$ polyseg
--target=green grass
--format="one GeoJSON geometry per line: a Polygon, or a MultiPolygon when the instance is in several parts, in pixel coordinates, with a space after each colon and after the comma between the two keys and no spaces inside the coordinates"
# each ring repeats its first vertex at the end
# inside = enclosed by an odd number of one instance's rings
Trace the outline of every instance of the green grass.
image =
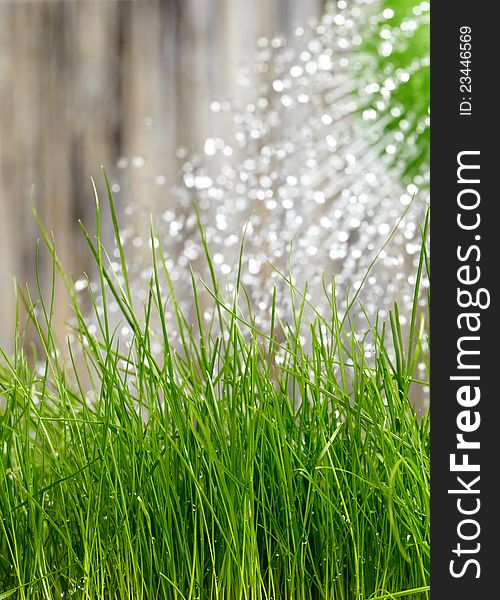
{"type": "MultiPolygon", "coordinates": [[[[99,268],[102,300],[93,299],[98,334],[89,331],[89,320],[79,307],[72,283],[64,274],[49,235],[41,228],[54,260],[54,275],[65,277],[75,310],[75,339],[64,350],[53,337],[53,296],[35,304],[25,293],[30,323],[39,333],[41,352],[36,361],[24,350],[22,331],[18,328],[14,356],[3,356],[0,372],[0,391],[4,401],[0,416],[0,599],[76,598],[95,599],[295,599],[376,600],[429,598],[429,417],[417,418],[408,398],[414,387],[427,384],[414,380],[417,363],[425,359],[426,337],[416,310],[420,279],[428,263],[423,247],[408,342],[404,342],[395,311],[387,325],[376,322],[367,334],[374,342],[375,354],[368,365],[364,348],[367,337],[354,334],[351,315],[358,306],[355,298],[349,314],[338,315],[334,291],[329,296],[330,313],[306,320],[307,300],[289,281],[295,312],[291,324],[279,323],[275,294],[266,332],[257,329],[251,316],[243,317],[236,296],[226,301],[215,279],[209,286],[216,320],[204,330],[199,305],[194,325],[182,314],[171,290],[161,291],[161,281],[168,280],[161,247],[153,250],[149,296],[141,313],[131,305],[125,258],[117,235],[124,276],[120,281],[110,267],[100,236],[100,209],[97,203],[97,237],[83,230],[99,268]],[[131,348],[119,343],[118,329],[108,310],[110,301],[118,302],[122,320],[134,333],[131,348]],[[175,348],[164,316],[166,304],[176,314],[182,342],[175,348]],[[306,349],[297,331],[308,325],[310,343],[306,349]],[[163,352],[153,353],[153,341],[160,339],[163,352]]],[[[200,283],[193,277],[193,297],[198,299],[200,283]]],[[[236,290],[244,302],[245,294],[238,276],[236,290]]],[[[112,219],[118,232],[115,210],[111,200],[112,219]]]]}
{"type": "MultiPolygon", "coordinates": [[[[393,79],[395,88],[390,95],[390,101],[385,102],[385,108],[377,109],[377,102],[384,100],[384,95],[374,94],[368,106],[378,112],[377,121],[385,121],[384,138],[397,146],[391,165],[397,168],[403,180],[412,181],[417,176],[428,173],[430,161],[430,129],[429,125],[430,89],[430,33],[429,2],[424,9],[424,3],[414,0],[382,0],[377,5],[377,14],[381,14],[384,9],[390,9],[393,13],[391,17],[383,19],[377,26],[369,25],[370,31],[366,33],[365,48],[374,60],[374,78],[382,89],[387,78],[393,79]],[[388,37],[394,47],[389,56],[383,56],[380,51],[381,43],[388,37]],[[406,22],[415,27],[403,34],[401,27],[406,22]],[[405,135],[400,141],[392,137],[398,130],[405,135]],[[401,73],[407,73],[408,79],[401,79],[401,73]],[[402,128],[404,121],[407,125],[402,128]]],[[[366,70],[360,70],[361,77],[366,77],[366,70]]],[[[367,107],[361,103],[361,110],[367,107]]]]}

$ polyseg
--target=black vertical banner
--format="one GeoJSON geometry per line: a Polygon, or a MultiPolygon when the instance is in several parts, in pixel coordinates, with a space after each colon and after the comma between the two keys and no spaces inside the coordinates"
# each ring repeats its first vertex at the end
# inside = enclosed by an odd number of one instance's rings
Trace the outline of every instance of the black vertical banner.
{"type": "Polygon", "coordinates": [[[500,435],[499,268],[500,250],[499,210],[500,196],[496,185],[500,172],[497,63],[500,32],[485,3],[459,0],[451,3],[434,1],[431,11],[431,178],[432,212],[431,223],[432,291],[431,334],[432,345],[431,394],[432,427],[431,437],[431,598],[460,600],[500,597],[497,592],[500,569],[498,562],[500,535],[499,527],[500,435]]]}

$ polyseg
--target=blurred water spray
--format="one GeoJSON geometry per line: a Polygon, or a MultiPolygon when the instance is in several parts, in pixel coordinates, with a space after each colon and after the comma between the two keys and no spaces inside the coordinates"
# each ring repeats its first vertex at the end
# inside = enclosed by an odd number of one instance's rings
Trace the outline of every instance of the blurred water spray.
{"type": "MultiPolygon", "coordinates": [[[[221,289],[229,299],[234,289],[243,234],[246,227],[242,280],[260,328],[268,323],[273,290],[276,286],[279,316],[284,322],[292,320],[291,298],[282,275],[291,271],[297,288],[306,290],[312,305],[321,312],[327,307],[324,288],[331,289],[333,276],[340,310],[344,310],[362,282],[376,254],[382,250],[359,295],[369,318],[386,317],[389,306],[398,301],[403,325],[411,310],[421,238],[419,226],[426,210],[429,174],[427,160],[420,160],[419,136],[427,136],[428,114],[419,114],[399,101],[401,88],[428,66],[428,55],[414,57],[405,69],[388,61],[392,52],[403,54],[419,26],[428,24],[428,3],[423,3],[395,28],[392,24],[395,11],[371,2],[339,2],[329,6],[319,25],[297,28],[292,45],[282,38],[258,39],[254,63],[240,74],[239,84],[248,88],[244,102],[212,101],[215,136],[208,138],[198,154],[189,155],[183,148],[177,154],[184,162],[176,185],[168,186],[161,172],[149,186],[162,187],[175,198],[174,207],[154,216],[157,230],[153,244],[165,248],[167,266],[180,304],[187,315],[194,315],[189,267],[206,282],[210,281],[194,208],[198,208],[221,289]],[[376,53],[369,50],[374,30],[377,34],[376,53]]],[[[120,234],[127,253],[134,299],[139,306],[145,301],[152,272],[147,214],[138,216],[132,204],[125,209],[126,223],[120,234]],[[143,220],[144,229],[136,227],[143,220]]],[[[127,173],[141,168],[145,160],[140,156],[120,158],[114,190],[127,189],[127,173]]],[[[213,317],[213,304],[208,295],[202,295],[202,305],[207,325],[213,317]]],[[[115,247],[113,269],[120,279],[119,252],[115,247]]],[[[131,331],[126,325],[120,330],[125,341],[130,341],[131,331]]],[[[172,337],[176,336],[172,312],[167,305],[167,316],[172,325],[172,337]]],[[[365,328],[364,316],[360,312],[360,332],[365,328]]],[[[422,89],[422,98],[428,98],[428,90],[422,89]]]]}

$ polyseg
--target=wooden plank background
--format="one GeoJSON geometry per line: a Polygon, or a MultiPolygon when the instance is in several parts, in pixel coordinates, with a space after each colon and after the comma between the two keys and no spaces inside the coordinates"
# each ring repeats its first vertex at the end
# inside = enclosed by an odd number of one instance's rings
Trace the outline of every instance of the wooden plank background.
{"type": "MultiPolygon", "coordinates": [[[[11,348],[15,314],[12,276],[33,286],[37,227],[31,209],[32,198],[54,237],[66,268],[75,274],[91,270],[77,221],[79,217],[93,225],[93,200],[90,176],[96,177],[101,191],[100,164],[104,164],[114,176],[118,157],[141,154],[146,162],[136,175],[144,180],[162,174],[172,183],[179,164],[174,151],[180,146],[199,149],[210,128],[210,101],[245,94],[234,85],[237,67],[250,63],[258,36],[290,35],[294,28],[321,14],[325,0],[0,0],[0,346],[11,348]]],[[[154,208],[168,208],[169,196],[158,187],[158,194],[144,199],[139,194],[131,200],[154,208]]],[[[59,300],[56,311],[56,330],[61,334],[69,312],[67,303],[59,300]]],[[[42,254],[40,268],[45,289],[50,283],[50,261],[42,254]]],[[[58,289],[57,299],[65,297],[58,289]]],[[[132,188],[140,189],[140,180],[132,188]]]]}

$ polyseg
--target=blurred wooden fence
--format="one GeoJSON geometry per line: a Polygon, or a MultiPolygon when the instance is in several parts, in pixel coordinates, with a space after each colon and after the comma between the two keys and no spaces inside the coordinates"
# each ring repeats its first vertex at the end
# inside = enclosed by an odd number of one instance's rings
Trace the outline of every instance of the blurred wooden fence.
{"type": "MultiPolygon", "coordinates": [[[[32,196],[48,228],[52,230],[65,267],[77,275],[90,267],[77,221],[80,217],[93,225],[93,199],[90,177],[95,176],[101,189],[100,164],[106,165],[112,173],[119,156],[143,155],[144,165],[139,174],[144,180],[162,173],[171,183],[179,165],[174,152],[180,145],[199,149],[210,128],[210,101],[243,93],[235,87],[235,69],[251,61],[257,37],[281,33],[289,36],[295,27],[322,13],[324,0],[0,0],[0,346],[10,348],[14,323],[13,274],[20,283],[34,281],[37,228],[31,209],[32,196]]],[[[56,329],[60,334],[69,312],[65,301],[59,301],[56,312],[56,329]]],[[[44,287],[50,285],[50,260],[42,254],[40,266],[44,287]]],[[[169,201],[165,193],[146,199],[153,209],[169,201]]],[[[146,201],[138,195],[136,202],[146,201]]]]}

